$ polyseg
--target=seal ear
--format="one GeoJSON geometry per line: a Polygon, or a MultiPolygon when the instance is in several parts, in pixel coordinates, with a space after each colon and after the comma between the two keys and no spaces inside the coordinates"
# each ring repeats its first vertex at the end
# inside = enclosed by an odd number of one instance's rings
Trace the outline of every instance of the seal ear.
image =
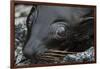
{"type": "Polygon", "coordinates": [[[28,16],[26,21],[27,31],[28,31],[27,34],[27,39],[25,40],[28,40],[30,36],[31,30],[31,29],[37,18],[38,13],[37,10],[37,6],[35,5],[34,7],[34,4],[28,16]]]}
{"type": "Polygon", "coordinates": [[[88,13],[85,15],[80,19],[79,28],[77,29],[79,29],[82,36],[80,38],[82,37],[82,39],[88,39],[93,38],[93,34],[94,24],[94,18],[95,20],[94,15],[94,10],[95,9],[91,8],[89,13],[88,13]]]}
{"type": "Polygon", "coordinates": [[[94,24],[94,17],[87,17],[82,20],[84,21],[81,21],[77,28],[77,32],[76,30],[77,34],[77,37],[75,34],[75,36],[78,41],[82,41],[88,39],[93,38],[93,34],[94,24]]]}
{"type": "Polygon", "coordinates": [[[81,27],[86,29],[86,33],[89,35],[92,35],[93,33],[93,27],[94,21],[94,17],[88,17],[81,23],[80,27],[81,25],[81,27]]]}

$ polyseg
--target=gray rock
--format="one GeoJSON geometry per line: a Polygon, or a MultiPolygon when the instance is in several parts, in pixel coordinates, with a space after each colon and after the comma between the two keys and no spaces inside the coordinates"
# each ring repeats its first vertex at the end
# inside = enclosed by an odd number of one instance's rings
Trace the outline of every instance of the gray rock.
{"type": "Polygon", "coordinates": [[[67,62],[91,62],[95,60],[94,57],[95,59],[94,54],[94,47],[92,47],[90,48],[84,52],[73,54],[69,54],[65,56],[63,60],[67,62]]]}
{"type": "Polygon", "coordinates": [[[23,46],[26,38],[27,31],[26,24],[26,20],[29,13],[32,7],[32,5],[16,5],[15,8],[15,53],[16,61],[15,59],[16,63],[15,61],[16,65],[30,64],[29,63],[31,62],[23,56],[22,49],[23,46]]]}

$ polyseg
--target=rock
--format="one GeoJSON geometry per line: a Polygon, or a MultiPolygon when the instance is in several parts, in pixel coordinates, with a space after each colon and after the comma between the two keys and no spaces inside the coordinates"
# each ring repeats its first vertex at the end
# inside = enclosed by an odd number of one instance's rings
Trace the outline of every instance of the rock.
{"type": "Polygon", "coordinates": [[[95,59],[94,54],[94,47],[92,47],[90,48],[84,52],[73,54],[69,54],[65,56],[63,60],[67,62],[90,62],[95,61],[94,57],[95,59]]]}
{"type": "Polygon", "coordinates": [[[16,65],[30,64],[29,63],[31,62],[23,56],[22,49],[23,46],[26,38],[27,33],[26,22],[27,17],[32,7],[31,5],[16,5],[15,8],[15,53],[16,61],[15,59],[16,63],[15,61],[16,65]]]}

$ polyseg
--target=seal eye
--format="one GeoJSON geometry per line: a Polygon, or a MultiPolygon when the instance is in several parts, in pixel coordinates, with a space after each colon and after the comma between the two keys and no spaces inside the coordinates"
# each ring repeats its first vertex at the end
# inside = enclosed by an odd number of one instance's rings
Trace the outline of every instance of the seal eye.
{"type": "Polygon", "coordinates": [[[57,31],[56,29],[56,34],[61,37],[64,37],[66,32],[64,27],[58,27],[57,31]]]}
{"type": "Polygon", "coordinates": [[[67,32],[67,24],[64,22],[57,22],[52,24],[51,24],[49,32],[49,36],[51,39],[55,39],[60,40],[58,39],[62,40],[65,39],[67,32]]]}

